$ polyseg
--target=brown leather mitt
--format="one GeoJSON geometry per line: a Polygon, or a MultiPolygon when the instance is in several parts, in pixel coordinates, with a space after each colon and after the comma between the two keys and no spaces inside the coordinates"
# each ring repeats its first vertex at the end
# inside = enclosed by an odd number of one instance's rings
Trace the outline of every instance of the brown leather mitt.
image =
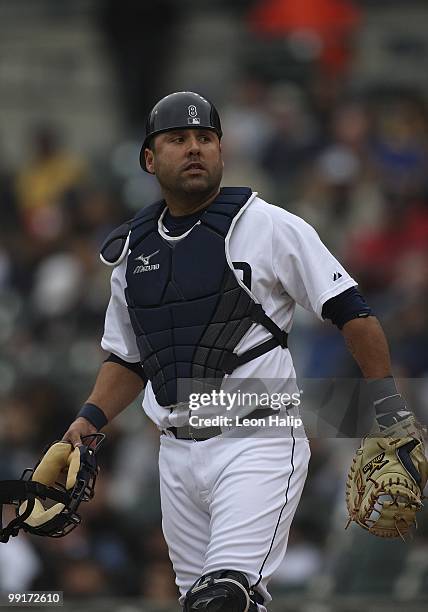
{"type": "Polygon", "coordinates": [[[387,538],[404,537],[416,523],[416,514],[422,507],[423,492],[428,476],[428,463],[426,458],[421,427],[412,416],[380,433],[364,438],[354,457],[347,479],[346,488],[346,501],[349,514],[348,526],[352,520],[374,535],[387,538]]]}

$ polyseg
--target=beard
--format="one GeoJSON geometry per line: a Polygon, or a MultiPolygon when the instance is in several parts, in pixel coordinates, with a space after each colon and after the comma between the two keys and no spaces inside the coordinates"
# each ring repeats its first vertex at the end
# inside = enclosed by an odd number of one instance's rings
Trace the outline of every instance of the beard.
{"type": "Polygon", "coordinates": [[[211,194],[219,188],[221,182],[223,171],[223,166],[220,159],[218,165],[203,172],[193,175],[182,172],[176,174],[169,172],[160,170],[156,173],[156,177],[161,187],[162,191],[181,197],[187,197],[191,201],[203,199],[211,194]]]}

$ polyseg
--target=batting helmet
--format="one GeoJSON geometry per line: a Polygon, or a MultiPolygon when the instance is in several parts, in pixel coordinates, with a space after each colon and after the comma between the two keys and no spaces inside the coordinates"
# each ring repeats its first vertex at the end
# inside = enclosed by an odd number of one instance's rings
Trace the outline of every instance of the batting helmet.
{"type": "Polygon", "coordinates": [[[198,94],[190,91],[183,91],[170,94],[160,100],[149,113],[146,123],[146,135],[140,153],[140,164],[143,169],[147,171],[145,160],[144,150],[148,147],[152,137],[160,133],[176,129],[189,129],[200,128],[214,130],[217,134],[220,140],[222,136],[221,124],[218,112],[213,104],[205,98],[198,94]]]}

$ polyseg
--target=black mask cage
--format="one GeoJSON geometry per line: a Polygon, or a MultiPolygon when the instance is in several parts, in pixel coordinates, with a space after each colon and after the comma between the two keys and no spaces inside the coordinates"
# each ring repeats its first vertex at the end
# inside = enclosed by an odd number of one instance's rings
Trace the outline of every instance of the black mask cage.
{"type": "Polygon", "coordinates": [[[73,530],[82,521],[78,511],[81,502],[87,502],[93,498],[98,470],[96,455],[105,438],[105,434],[97,433],[82,437],[83,445],[79,447],[79,466],[73,486],[68,489],[63,484],[56,482],[50,486],[32,480],[34,473],[45,457],[46,452],[35,467],[24,471],[20,480],[12,480],[0,481],[0,542],[6,543],[9,538],[18,535],[20,529],[35,535],[56,538],[65,536],[73,530]],[[40,505],[40,500],[56,502],[64,505],[60,512],[37,525],[31,525],[26,522],[34,511],[36,504],[40,505]],[[3,526],[3,505],[15,505],[15,517],[7,526],[3,526]],[[26,502],[25,509],[21,506],[26,502]]]}

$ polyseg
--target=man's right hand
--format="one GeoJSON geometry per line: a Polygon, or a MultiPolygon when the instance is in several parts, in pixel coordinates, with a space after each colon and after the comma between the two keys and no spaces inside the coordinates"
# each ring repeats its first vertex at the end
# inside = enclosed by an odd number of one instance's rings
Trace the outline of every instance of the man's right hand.
{"type": "Polygon", "coordinates": [[[62,441],[69,442],[75,447],[83,445],[81,438],[83,436],[89,435],[97,433],[97,430],[95,426],[91,424],[88,420],[82,417],[78,417],[70,426],[63,436],[62,441]]]}

